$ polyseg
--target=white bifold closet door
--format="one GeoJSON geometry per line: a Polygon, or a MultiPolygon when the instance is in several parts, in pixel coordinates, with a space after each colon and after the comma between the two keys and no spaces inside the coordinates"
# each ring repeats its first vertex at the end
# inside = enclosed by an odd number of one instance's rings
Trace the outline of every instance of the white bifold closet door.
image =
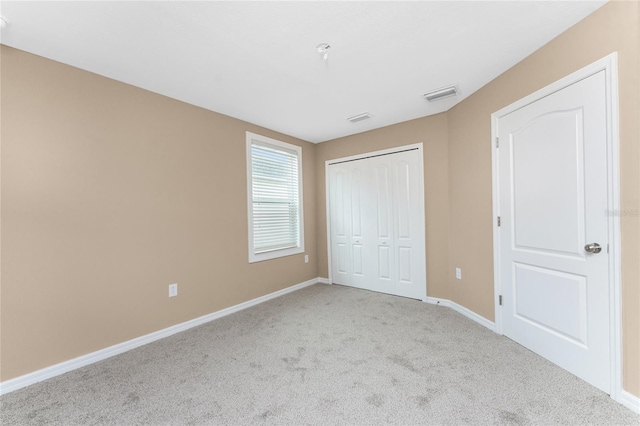
{"type": "Polygon", "coordinates": [[[328,166],[329,188],[332,283],[340,284],[412,298],[426,299],[426,285],[424,215],[424,200],[422,178],[422,149],[414,149],[401,152],[373,156],[362,159],[336,162],[328,166]]]}

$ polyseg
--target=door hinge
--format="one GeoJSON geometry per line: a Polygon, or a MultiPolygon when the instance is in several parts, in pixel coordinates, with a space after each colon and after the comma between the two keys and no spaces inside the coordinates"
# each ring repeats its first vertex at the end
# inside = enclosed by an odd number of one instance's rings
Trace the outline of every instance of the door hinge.
{"type": "Polygon", "coordinates": [[[503,303],[502,302],[502,295],[499,295],[499,304],[501,307],[503,303]]]}
{"type": "Polygon", "coordinates": [[[501,225],[501,218],[499,215],[497,218],[497,226],[500,227],[501,225]]]}
{"type": "Polygon", "coordinates": [[[609,244],[607,244],[607,253],[609,253],[609,244]]]}
{"type": "Polygon", "coordinates": [[[497,137],[495,138],[496,144],[496,148],[499,148],[499,137],[497,137]]]}

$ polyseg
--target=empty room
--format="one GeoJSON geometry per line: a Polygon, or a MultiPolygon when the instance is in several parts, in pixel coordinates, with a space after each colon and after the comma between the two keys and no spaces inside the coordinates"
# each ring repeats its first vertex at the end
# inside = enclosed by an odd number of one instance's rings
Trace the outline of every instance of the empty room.
{"type": "Polygon", "coordinates": [[[290,1],[0,1],[0,422],[4,425],[57,425],[442,424],[640,424],[640,3],[636,1],[290,1]]]}

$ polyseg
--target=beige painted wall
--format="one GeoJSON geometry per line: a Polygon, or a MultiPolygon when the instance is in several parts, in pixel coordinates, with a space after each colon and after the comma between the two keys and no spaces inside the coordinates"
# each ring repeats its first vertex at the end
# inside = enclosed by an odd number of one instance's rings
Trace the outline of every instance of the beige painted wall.
{"type": "Polygon", "coordinates": [[[1,131],[2,217],[1,381],[88,353],[317,277],[315,227],[315,170],[314,145],[49,60],[2,46],[2,127],[1,131]],[[303,146],[303,168],[306,248],[311,260],[305,265],[302,254],[248,265],[247,240],[245,130],[303,146]],[[169,300],[167,293],[168,284],[178,282],[180,295],[169,300]]]}
{"type": "Polygon", "coordinates": [[[445,297],[448,248],[448,225],[449,209],[447,178],[448,174],[447,145],[447,119],[444,113],[386,127],[323,143],[317,145],[316,154],[317,233],[318,237],[318,271],[322,277],[328,277],[325,174],[325,161],[357,154],[417,143],[423,143],[424,170],[426,253],[428,295],[434,297],[445,297]]]}
{"type": "Polygon", "coordinates": [[[316,158],[318,265],[319,276],[327,276],[324,160],[418,141],[429,140],[425,153],[425,197],[427,208],[427,259],[429,296],[450,299],[489,319],[494,321],[492,222],[490,114],[614,51],[619,51],[622,210],[632,214],[622,218],[623,270],[623,327],[624,389],[640,397],[640,218],[632,213],[640,209],[640,108],[639,25],[640,15],[638,2],[611,2],[552,41],[446,113],[437,116],[437,122],[428,117],[328,142],[318,145],[316,158]],[[455,280],[454,267],[463,268],[463,280],[455,280]],[[446,152],[441,149],[445,144],[449,147],[446,152]]]}

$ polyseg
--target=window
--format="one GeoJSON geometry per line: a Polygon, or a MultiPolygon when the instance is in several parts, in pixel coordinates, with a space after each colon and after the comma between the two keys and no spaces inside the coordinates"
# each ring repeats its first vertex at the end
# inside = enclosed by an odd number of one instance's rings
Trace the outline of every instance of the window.
{"type": "Polygon", "coordinates": [[[303,227],[301,151],[300,147],[248,132],[247,133],[248,214],[249,258],[250,263],[304,252],[304,242],[303,227]]]}

